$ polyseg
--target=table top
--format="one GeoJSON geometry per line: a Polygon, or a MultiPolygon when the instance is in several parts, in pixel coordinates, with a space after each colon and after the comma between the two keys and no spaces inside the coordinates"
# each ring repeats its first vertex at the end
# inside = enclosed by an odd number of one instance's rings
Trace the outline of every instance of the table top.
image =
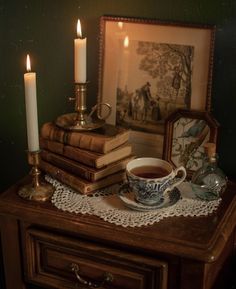
{"type": "Polygon", "coordinates": [[[48,227],[61,232],[76,236],[93,238],[92,240],[104,242],[119,246],[124,246],[129,248],[152,253],[152,254],[165,253],[207,262],[214,262],[219,256],[236,225],[236,184],[229,182],[228,187],[223,196],[221,204],[215,212],[207,216],[197,217],[174,217],[166,218],[154,225],[132,228],[126,228],[109,223],[96,216],[68,213],[58,209],[48,201],[43,203],[22,199],[17,193],[21,185],[29,181],[29,177],[26,177],[0,195],[0,215],[13,217],[23,221],[47,228],[48,227]]]}

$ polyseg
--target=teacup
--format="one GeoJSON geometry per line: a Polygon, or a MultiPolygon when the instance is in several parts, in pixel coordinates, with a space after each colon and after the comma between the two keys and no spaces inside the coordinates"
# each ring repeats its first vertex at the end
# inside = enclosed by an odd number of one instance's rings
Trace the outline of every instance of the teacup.
{"type": "Polygon", "coordinates": [[[172,165],[168,162],[164,160],[157,158],[146,157],[142,157],[129,161],[126,167],[126,173],[130,189],[135,195],[136,201],[141,203],[145,205],[154,205],[160,202],[163,197],[168,193],[172,191],[175,187],[184,181],[186,177],[186,171],[183,166],[173,169],[172,165]],[[182,176],[177,178],[176,177],[179,172],[182,172],[182,176]]]}

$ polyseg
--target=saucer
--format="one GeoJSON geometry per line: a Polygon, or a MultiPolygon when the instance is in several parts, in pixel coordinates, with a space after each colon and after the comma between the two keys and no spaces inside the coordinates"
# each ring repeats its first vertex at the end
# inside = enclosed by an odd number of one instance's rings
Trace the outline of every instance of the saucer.
{"type": "Polygon", "coordinates": [[[171,192],[166,195],[166,197],[162,197],[159,202],[156,203],[152,205],[146,205],[136,201],[135,198],[134,194],[131,190],[128,183],[124,183],[120,188],[118,194],[119,197],[125,205],[126,206],[131,209],[141,211],[147,211],[159,209],[171,206],[175,204],[181,197],[179,189],[175,187],[171,192]]]}

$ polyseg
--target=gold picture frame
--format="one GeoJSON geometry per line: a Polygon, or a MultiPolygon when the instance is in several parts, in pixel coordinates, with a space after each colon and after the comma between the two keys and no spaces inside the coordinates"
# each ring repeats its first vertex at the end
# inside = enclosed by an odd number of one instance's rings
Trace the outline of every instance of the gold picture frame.
{"type": "Polygon", "coordinates": [[[132,142],[141,144],[142,150],[137,155],[148,154],[144,147],[153,145],[148,140],[156,141],[157,152],[151,152],[156,156],[162,153],[165,118],[178,108],[186,109],[205,110],[209,111],[211,106],[211,94],[212,74],[215,27],[207,25],[197,25],[169,22],[163,22],[156,20],[107,16],[102,16],[100,23],[100,44],[99,85],[98,102],[108,102],[112,107],[112,113],[106,122],[131,128],[133,137],[132,142]]]}
{"type": "Polygon", "coordinates": [[[217,144],[217,140],[218,130],[219,124],[218,123],[210,112],[205,111],[183,110],[179,109],[168,117],[166,121],[165,127],[166,133],[164,137],[164,141],[163,158],[169,162],[175,167],[184,166],[187,172],[187,176],[190,178],[194,172],[203,165],[203,161],[205,156],[204,144],[208,142],[217,144]]]}

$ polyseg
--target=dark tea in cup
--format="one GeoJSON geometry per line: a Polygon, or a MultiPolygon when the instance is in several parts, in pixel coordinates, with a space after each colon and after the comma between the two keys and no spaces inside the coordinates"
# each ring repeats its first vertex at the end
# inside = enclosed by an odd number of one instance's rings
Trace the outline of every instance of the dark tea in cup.
{"type": "Polygon", "coordinates": [[[147,166],[142,166],[131,169],[130,172],[134,175],[143,178],[153,179],[158,178],[162,178],[168,175],[169,173],[169,171],[162,167],[157,166],[153,166],[145,165],[147,166]]]}

